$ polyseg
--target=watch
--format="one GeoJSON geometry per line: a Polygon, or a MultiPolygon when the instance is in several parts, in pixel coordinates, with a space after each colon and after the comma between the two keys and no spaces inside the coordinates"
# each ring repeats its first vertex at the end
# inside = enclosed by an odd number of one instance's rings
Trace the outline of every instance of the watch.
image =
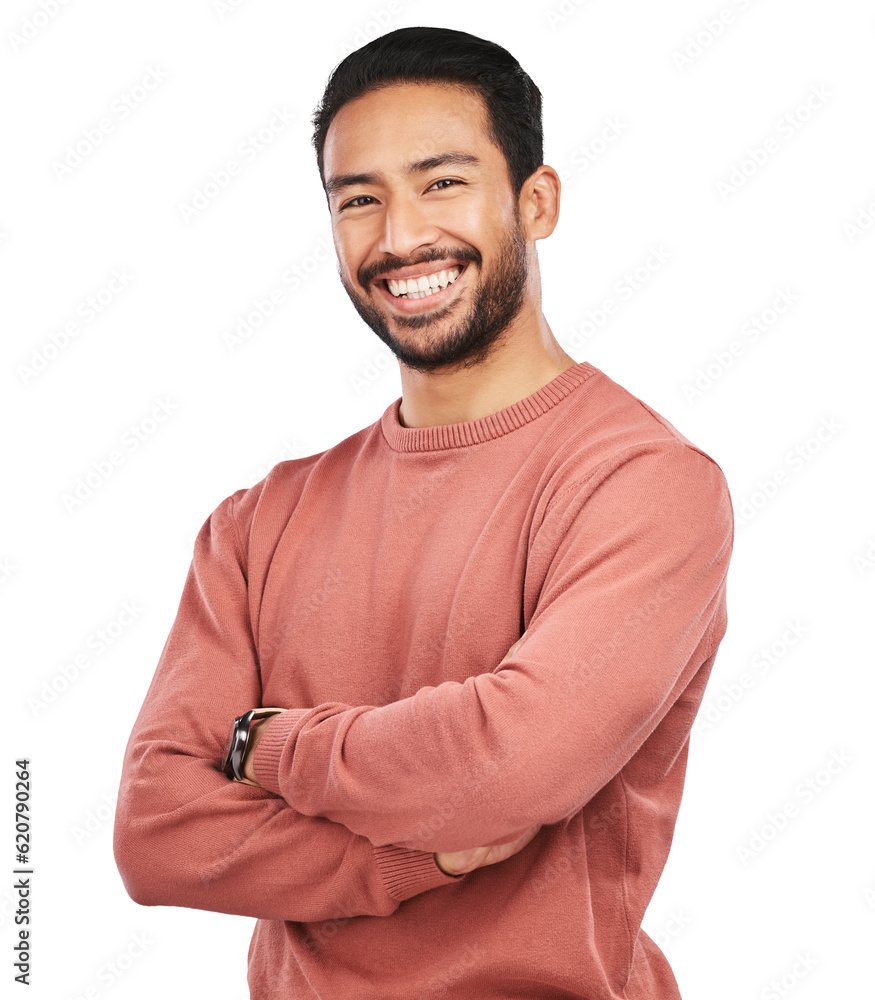
{"type": "Polygon", "coordinates": [[[270,707],[253,708],[235,719],[228,738],[226,742],[221,769],[230,779],[245,783],[252,784],[244,775],[243,768],[244,759],[249,745],[253,722],[260,719],[264,719],[284,711],[284,708],[270,707]]]}

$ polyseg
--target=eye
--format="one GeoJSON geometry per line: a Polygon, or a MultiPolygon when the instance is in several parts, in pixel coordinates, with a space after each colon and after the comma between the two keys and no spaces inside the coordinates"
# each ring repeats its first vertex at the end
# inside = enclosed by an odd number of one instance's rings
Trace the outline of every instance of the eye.
{"type": "Polygon", "coordinates": [[[349,207],[364,207],[362,206],[357,206],[355,202],[360,202],[367,199],[374,200],[369,196],[359,196],[354,198],[340,206],[338,211],[342,211],[349,207]]]}
{"type": "MultiPolygon", "coordinates": [[[[448,185],[464,184],[464,182],[456,179],[441,179],[433,183],[432,188],[439,184],[450,184],[448,185]]],[[[439,190],[444,190],[447,188],[442,188],[439,190]]]]}
{"type": "MultiPolygon", "coordinates": [[[[338,209],[339,213],[349,208],[364,207],[368,207],[368,203],[376,201],[372,196],[357,196],[341,205],[338,209]]],[[[457,179],[447,178],[436,180],[427,190],[432,190],[438,185],[457,185],[466,183],[457,179]]],[[[447,187],[441,187],[437,190],[447,190],[447,187]]]]}

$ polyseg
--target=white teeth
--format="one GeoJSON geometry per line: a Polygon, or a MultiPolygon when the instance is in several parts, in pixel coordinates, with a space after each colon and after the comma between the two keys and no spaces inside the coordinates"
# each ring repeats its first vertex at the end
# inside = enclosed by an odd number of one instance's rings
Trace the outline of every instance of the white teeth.
{"type": "Polygon", "coordinates": [[[403,296],[411,299],[426,297],[445,288],[449,284],[455,281],[461,272],[461,268],[455,268],[449,271],[443,270],[439,272],[410,279],[387,279],[388,286],[392,294],[397,297],[403,296]]]}

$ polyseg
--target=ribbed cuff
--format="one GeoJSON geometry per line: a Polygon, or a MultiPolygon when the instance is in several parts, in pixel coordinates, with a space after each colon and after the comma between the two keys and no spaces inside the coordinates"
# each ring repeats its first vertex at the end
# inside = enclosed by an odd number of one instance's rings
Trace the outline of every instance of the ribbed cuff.
{"type": "Polygon", "coordinates": [[[438,867],[433,853],[412,850],[394,845],[374,846],[374,855],[388,894],[396,900],[403,901],[431,888],[460,881],[465,875],[457,876],[447,875],[438,867]]]}
{"type": "Polygon", "coordinates": [[[284,798],[280,785],[280,764],[282,755],[289,741],[290,735],[303,719],[313,714],[313,709],[289,709],[271,719],[259,741],[251,760],[252,770],[260,786],[284,798]]]}

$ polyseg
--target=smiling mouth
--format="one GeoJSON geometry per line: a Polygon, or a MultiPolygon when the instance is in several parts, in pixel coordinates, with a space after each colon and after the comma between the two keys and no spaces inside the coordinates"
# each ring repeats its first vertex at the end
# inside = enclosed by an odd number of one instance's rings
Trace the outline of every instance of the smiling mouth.
{"type": "Polygon", "coordinates": [[[383,296],[392,302],[394,306],[404,312],[421,310],[439,304],[452,295],[454,285],[467,269],[468,262],[409,279],[397,279],[387,278],[379,279],[376,283],[383,296]]]}

